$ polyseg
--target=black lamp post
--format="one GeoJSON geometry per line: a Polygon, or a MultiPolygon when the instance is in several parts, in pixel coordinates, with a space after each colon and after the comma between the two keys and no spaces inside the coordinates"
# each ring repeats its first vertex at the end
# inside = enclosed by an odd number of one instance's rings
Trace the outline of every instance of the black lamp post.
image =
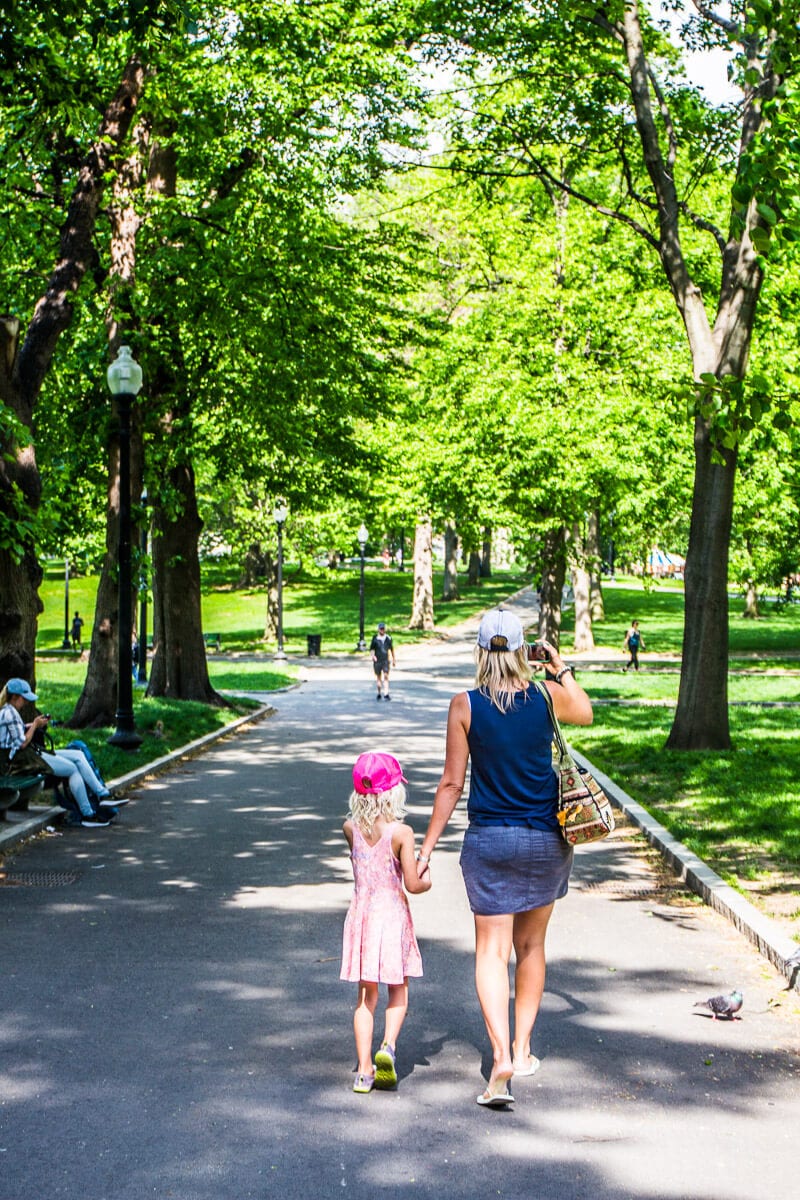
{"type": "Polygon", "coordinates": [[[116,359],[108,369],[107,376],[109,388],[117,403],[119,422],[119,527],[118,550],[118,652],[117,709],[115,716],[115,732],[107,741],[128,751],[138,748],[143,739],[135,730],[133,709],[132,642],[131,533],[130,457],[131,406],[142,385],[142,369],[133,359],[129,346],[121,346],[116,359]]]}
{"type": "Polygon", "coordinates": [[[143,684],[147,682],[147,589],[148,585],[147,574],[145,566],[148,546],[147,493],[146,489],[141,493],[140,501],[143,511],[143,516],[140,531],[140,563],[139,596],[140,601],[138,631],[139,635],[138,642],[137,682],[143,684]]]}
{"type": "Polygon", "coordinates": [[[71,647],[69,611],[69,560],[65,557],[65,590],[64,613],[64,637],[61,648],[68,651],[71,647]]]}
{"type": "Polygon", "coordinates": [[[278,603],[277,640],[277,651],[274,657],[277,660],[283,660],[287,658],[283,646],[283,597],[282,593],[283,583],[283,529],[288,513],[286,505],[281,501],[276,504],[272,514],[277,526],[277,581],[278,603]]]}
{"type": "Polygon", "coordinates": [[[360,552],[360,575],[359,598],[359,639],[356,650],[364,652],[367,648],[365,638],[365,553],[368,536],[366,526],[362,523],[357,534],[360,552]]]}

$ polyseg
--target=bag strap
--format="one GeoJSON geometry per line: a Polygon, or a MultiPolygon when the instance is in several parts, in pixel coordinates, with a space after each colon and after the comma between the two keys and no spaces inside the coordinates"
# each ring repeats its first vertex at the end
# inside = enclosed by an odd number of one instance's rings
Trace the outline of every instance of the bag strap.
{"type": "Polygon", "coordinates": [[[548,690],[544,684],[537,680],[532,680],[535,687],[544,698],[549,714],[553,728],[554,735],[554,739],[558,748],[560,758],[569,757],[569,752],[557,718],[554,709],[552,698],[548,690]]]}

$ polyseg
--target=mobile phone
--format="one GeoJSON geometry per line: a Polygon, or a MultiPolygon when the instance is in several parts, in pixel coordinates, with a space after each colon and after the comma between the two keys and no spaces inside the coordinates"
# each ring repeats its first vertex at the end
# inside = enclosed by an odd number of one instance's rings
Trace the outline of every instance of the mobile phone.
{"type": "Polygon", "coordinates": [[[547,663],[550,661],[550,655],[540,640],[533,643],[528,643],[528,661],[547,663]]]}

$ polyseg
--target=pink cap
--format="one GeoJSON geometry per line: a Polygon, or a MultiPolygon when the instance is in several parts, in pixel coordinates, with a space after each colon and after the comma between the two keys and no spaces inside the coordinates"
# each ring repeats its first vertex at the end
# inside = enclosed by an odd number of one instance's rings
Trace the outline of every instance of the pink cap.
{"type": "Polygon", "coordinates": [[[361,795],[378,794],[391,789],[401,782],[407,783],[398,760],[389,754],[381,752],[368,752],[359,756],[353,768],[353,782],[355,790],[361,795]]]}

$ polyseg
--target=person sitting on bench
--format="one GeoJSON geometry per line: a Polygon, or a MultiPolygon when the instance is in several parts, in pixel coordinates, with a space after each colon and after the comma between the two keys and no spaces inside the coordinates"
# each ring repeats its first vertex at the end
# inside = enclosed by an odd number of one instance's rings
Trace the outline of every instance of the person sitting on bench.
{"type": "Polygon", "coordinates": [[[26,726],[19,713],[26,702],[34,702],[37,698],[26,681],[19,678],[11,678],[0,693],[0,751],[6,751],[11,775],[17,772],[29,773],[33,772],[48,773],[66,780],[71,794],[81,814],[81,825],[88,828],[108,826],[114,814],[107,810],[116,808],[120,802],[111,799],[108,789],[101,784],[82,752],[72,749],[52,753],[37,749],[32,743],[34,736],[48,725],[49,717],[41,714],[26,726]],[[96,807],[90,800],[87,788],[98,798],[96,807]],[[104,794],[99,790],[102,785],[104,794]]]}

